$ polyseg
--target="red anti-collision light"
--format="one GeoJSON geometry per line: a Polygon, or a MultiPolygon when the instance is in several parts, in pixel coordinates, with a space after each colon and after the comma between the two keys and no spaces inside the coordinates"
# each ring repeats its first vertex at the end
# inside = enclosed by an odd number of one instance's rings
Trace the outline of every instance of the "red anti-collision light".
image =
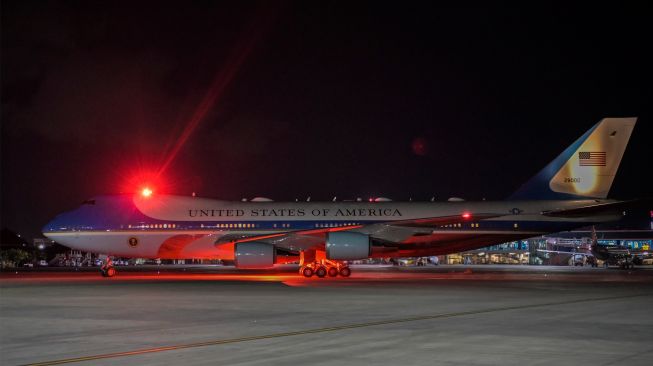
{"type": "Polygon", "coordinates": [[[463,213],[462,216],[464,219],[467,219],[471,218],[471,214],[469,213],[463,213]]]}
{"type": "Polygon", "coordinates": [[[144,197],[148,197],[152,195],[152,190],[146,187],[147,188],[143,188],[142,192],[141,190],[141,195],[144,197]]]}

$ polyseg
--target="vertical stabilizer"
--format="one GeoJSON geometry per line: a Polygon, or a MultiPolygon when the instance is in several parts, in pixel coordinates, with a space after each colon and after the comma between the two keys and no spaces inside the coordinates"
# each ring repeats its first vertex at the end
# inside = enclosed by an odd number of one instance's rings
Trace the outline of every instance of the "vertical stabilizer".
{"type": "Polygon", "coordinates": [[[630,118],[605,118],[594,126],[564,151],[554,160],[510,197],[510,199],[560,199],[583,198],[606,198],[613,182],[626,147],[637,119],[635,116],[630,118]]]}

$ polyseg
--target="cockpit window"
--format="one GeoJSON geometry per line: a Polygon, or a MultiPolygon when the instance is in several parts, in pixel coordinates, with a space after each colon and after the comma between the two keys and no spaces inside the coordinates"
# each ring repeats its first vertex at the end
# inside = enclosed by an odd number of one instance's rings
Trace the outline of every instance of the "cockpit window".
{"type": "Polygon", "coordinates": [[[82,205],[95,205],[95,200],[93,199],[88,199],[90,200],[86,200],[82,202],[82,205]]]}

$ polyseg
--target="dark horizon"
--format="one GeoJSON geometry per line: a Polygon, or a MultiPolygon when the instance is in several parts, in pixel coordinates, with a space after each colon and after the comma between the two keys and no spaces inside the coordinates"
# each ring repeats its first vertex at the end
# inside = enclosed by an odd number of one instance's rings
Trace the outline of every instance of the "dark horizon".
{"type": "Polygon", "coordinates": [[[473,200],[506,198],[603,117],[639,117],[610,194],[614,198],[652,197],[650,146],[652,88],[649,26],[651,11],[645,8],[619,6],[516,8],[400,7],[366,3],[251,2],[240,4],[193,2],[115,2],[55,1],[40,3],[2,1],[2,226],[32,238],[50,218],[92,196],[128,192],[163,169],[157,191],[235,200],[263,196],[277,200],[388,197],[398,200],[444,200],[453,196],[473,200]]]}

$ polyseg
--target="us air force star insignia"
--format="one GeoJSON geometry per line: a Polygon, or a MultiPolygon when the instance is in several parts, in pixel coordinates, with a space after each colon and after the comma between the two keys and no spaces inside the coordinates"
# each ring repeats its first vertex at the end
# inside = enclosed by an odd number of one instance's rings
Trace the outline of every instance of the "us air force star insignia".
{"type": "Polygon", "coordinates": [[[128,241],[129,246],[132,247],[136,247],[138,244],[138,239],[135,237],[130,237],[128,241]]]}

